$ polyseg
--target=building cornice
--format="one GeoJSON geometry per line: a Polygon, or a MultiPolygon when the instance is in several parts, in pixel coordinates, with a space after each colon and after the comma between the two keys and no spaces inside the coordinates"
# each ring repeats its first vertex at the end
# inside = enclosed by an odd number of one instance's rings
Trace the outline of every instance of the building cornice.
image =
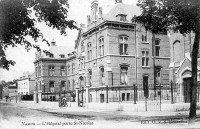
{"type": "MultiPolygon", "coordinates": [[[[131,26],[135,27],[135,24],[133,23],[122,22],[116,21],[106,21],[108,20],[104,21],[98,25],[91,28],[85,32],[81,34],[83,37],[87,37],[88,33],[90,36],[90,34],[95,32],[99,30],[99,28],[103,28],[101,27],[107,24],[116,24],[124,26],[131,26]]],[[[119,27],[118,27],[114,27],[112,28],[119,29],[119,27]]],[[[131,29],[134,30],[134,29],[135,28],[131,29]]],[[[127,29],[129,29],[128,27],[127,29]]]]}

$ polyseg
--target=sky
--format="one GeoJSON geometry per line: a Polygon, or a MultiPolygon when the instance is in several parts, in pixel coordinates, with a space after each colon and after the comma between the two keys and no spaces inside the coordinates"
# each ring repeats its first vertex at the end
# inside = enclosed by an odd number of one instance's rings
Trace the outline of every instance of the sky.
{"type": "MultiPolygon", "coordinates": [[[[34,72],[34,66],[35,54],[36,50],[32,49],[28,52],[26,51],[24,46],[19,46],[14,48],[10,47],[5,52],[9,60],[13,60],[16,62],[15,66],[10,66],[10,67],[9,71],[8,71],[4,69],[0,69],[0,80],[11,81],[18,78],[23,75],[24,72],[34,72]]],[[[42,23],[38,24],[37,25],[37,26],[41,31],[46,39],[49,39],[47,40],[52,42],[53,38],[56,43],[56,45],[63,46],[74,47],[78,32],[77,30],[72,30],[68,29],[67,32],[67,36],[64,36],[60,35],[59,31],[55,30],[53,30],[42,23]]],[[[79,26],[81,23],[86,24],[87,24],[87,15],[90,15],[91,3],[94,0],[68,0],[70,8],[69,9],[68,16],[68,20],[75,20],[79,26]]],[[[104,14],[108,12],[115,4],[115,0],[98,0],[99,6],[103,8],[103,12],[104,14]]],[[[122,0],[124,4],[132,4],[136,5],[136,4],[138,0],[122,0]]],[[[48,47],[44,42],[38,41],[39,42],[42,49],[48,49],[48,47]]]]}

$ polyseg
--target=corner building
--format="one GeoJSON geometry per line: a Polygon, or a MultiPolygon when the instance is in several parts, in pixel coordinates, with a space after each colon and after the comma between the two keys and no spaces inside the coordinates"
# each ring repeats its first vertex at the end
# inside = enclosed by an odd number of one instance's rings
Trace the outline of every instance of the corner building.
{"type": "MultiPolygon", "coordinates": [[[[140,9],[136,6],[123,4],[122,0],[115,0],[115,5],[107,14],[103,14],[103,8],[98,6],[98,1],[94,0],[91,4],[91,15],[87,15],[87,25],[81,24],[81,30],[79,31],[77,39],[75,43],[75,47],[77,55],[77,63],[78,67],[75,81],[78,96],[78,100],[88,102],[102,102],[129,101],[133,100],[133,84],[145,86],[156,83],[157,84],[169,83],[169,72],[168,68],[170,60],[170,48],[168,36],[165,34],[155,34],[155,44],[152,43],[152,32],[146,31],[143,25],[132,20],[135,15],[140,15],[140,9]]],[[[71,63],[69,59],[66,64],[71,63]]],[[[150,91],[150,96],[152,95],[150,91]]]]}

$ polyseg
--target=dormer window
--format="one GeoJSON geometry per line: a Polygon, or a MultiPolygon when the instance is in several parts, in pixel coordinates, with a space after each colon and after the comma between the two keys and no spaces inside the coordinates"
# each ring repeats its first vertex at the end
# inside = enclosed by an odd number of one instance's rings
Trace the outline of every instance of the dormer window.
{"type": "Polygon", "coordinates": [[[49,57],[52,58],[55,56],[53,54],[49,54],[49,57]]]}
{"type": "Polygon", "coordinates": [[[126,21],[126,15],[124,14],[119,14],[115,17],[117,17],[117,20],[124,22],[126,21]]]}
{"type": "Polygon", "coordinates": [[[126,16],[124,15],[120,15],[120,21],[126,21],[126,16]]]}
{"type": "Polygon", "coordinates": [[[61,53],[60,58],[65,58],[65,56],[66,55],[62,54],[61,53]]]}

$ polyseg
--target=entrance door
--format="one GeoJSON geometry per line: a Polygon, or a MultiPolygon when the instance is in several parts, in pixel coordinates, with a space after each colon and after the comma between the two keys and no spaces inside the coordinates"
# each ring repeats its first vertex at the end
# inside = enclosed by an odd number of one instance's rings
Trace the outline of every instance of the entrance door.
{"type": "Polygon", "coordinates": [[[189,103],[190,101],[190,87],[192,79],[193,78],[184,78],[183,81],[183,91],[184,99],[185,103],[189,103]]]}
{"type": "Polygon", "coordinates": [[[148,81],[148,75],[144,75],[143,78],[143,85],[144,97],[147,98],[148,98],[149,94],[148,81]]]}

